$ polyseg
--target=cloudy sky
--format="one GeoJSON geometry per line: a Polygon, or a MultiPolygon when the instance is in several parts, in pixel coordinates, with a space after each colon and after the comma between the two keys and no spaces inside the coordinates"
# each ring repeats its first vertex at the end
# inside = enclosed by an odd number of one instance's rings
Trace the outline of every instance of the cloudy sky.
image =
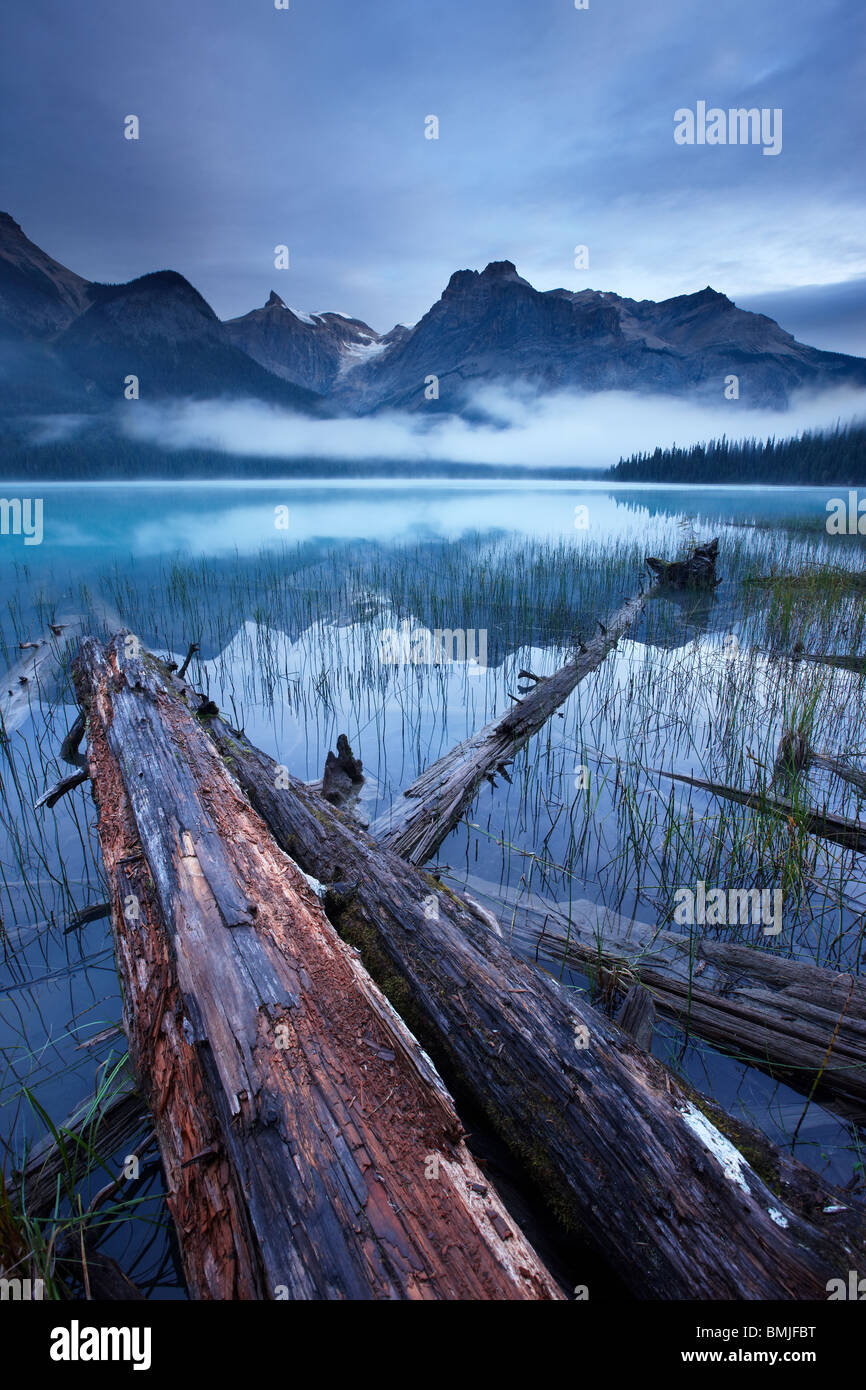
{"type": "Polygon", "coordinates": [[[273,287],[291,306],[356,314],[380,330],[417,319],[439,295],[453,270],[508,257],[539,289],[591,287],[654,300],[714,285],[743,305],[770,313],[807,342],[866,354],[866,192],[863,175],[866,6],[850,0],[592,0],[582,12],[569,0],[290,0],[290,10],[276,10],[272,0],[85,0],[4,0],[0,22],[0,112],[4,170],[3,204],[35,242],[86,277],[118,282],[166,266],[184,273],[224,318],[260,305],[273,287]],[[674,110],[704,101],[710,106],[783,109],[783,152],[766,157],[757,146],[679,146],[673,141],[674,110]],[[140,118],[140,140],[125,140],[122,123],[130,113],[140,118]],[[290,246],[290,269],[274,269],[275,245],[290,246]],[[575,245],[589,246],[589,269],[574,267],[575,245]],[[439,117],[439,140],[424,139],[428,115],[439,117]]]}

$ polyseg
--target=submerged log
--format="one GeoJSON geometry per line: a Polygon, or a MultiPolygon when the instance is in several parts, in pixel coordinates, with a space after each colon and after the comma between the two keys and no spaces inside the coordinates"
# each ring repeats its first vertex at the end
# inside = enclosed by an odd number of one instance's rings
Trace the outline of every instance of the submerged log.
{"type": "Polygon", "coordinates": [[[105,650],[88,638],[76,662],[77,693],[88,714],[88,747],[132,1064],[152,1112],[189,1289],[200,1298],[548,1299],[561,1297],[558,1288],[508,1215],[466,1148],[452,1100],[417,1042],[367,975],[354,951],[338,937],[300,871],[275,843],[217,756],[203,720],[195,718],[166,670],[122,635],[105,650]]]}
{"type": "MultiPolygon", "coordinates": [[[[827,653],[817,654],[796,650],[790,654],[781,654],[787,659],[810,662],[814,664],[825,665],[837,669],[860,675],[866,674],[866,656],[857,654],[833,654],[827,653]]],[[[770,655],[779,656],[778,652],[770,655]]]]}
{"type": "Polygon", "coordinates": [[[18,730],[41,700],[52,693],[62,664],[65,641],[59,639],[72,637],[81,629],[83,620],[77,615],[66,619],[62,625],[52,626],[49,633],[32,643],[22,644],[26,652],[0,679],[0,737],[4,737],[18,730]]]}
{"type": "Polygon", "coordinates": [[[95,1301],[145,1301],[144,1296],[114,1258],[99,1249],[91,1238],[85,1236],[77,1248],[75,1242],[71,1241],[63,1252],[58,1252],[56,1270],[67,1277],[73,1273],[83,1284],[88,1298],[95,1301]]]}
{"type": "Polygon", "coordinates": [[[866,852],[866,823],[836,814],[828,810],[806,809],[794,806],[790,800],[783,798],[773,798],[760,791],[752,792],[662,769],[652,769],[652,776],[659,776],[688,785],[753,809],[766,812],[792,822],[799,822],[807,833],[818,836],[859,852],[866,852]]]}
{"type": "Polygon", "coordinates": [[[497,888],[510,927],[524,942],[542,945],[545,955],[582,971],[622,994],[637,980],[650,995],[657,1011],[688,1030],[787,1082],[797,1090],[837,1102],[846,1114],[866,1117],[866,981],[804,961],[792,960],[752,946],[659,930],[621,916],[590,901],[576,898],[568,904],[522,901],[518,894],[497,888]]]}
{"type": "Polygon", "coordinates": [[[808,753],[808,760],[811,765],[830,772],[839,779],[855,787],[866,796],[866,772],[851,766],[846,758],[809,748],[808,753]]]}
{"type": "Polygon", "coordinates": [[[639,1298],[824,1298],[827,1280],[862,1256],[866,1216],[817,1176],[748,1127],[734,1122],[634,1044],[616,1025],[515,956],[489,925],[489,916],[364,833],[218,718],[210,723],[210,734],[253,806],[294,861],[320,883],[329,915],[349,941],[357,942],[371,971],[436,1059],[451,1085],[474,1100],[548,1199],[565,1227],[581,1231],[639,1298]]]}
{"type": "Polygon", "coordinates": [[[43,1217],[53,1212],[58,1191],[62,1199],[69,1189],[74,1189],[92,1164],[92,1152],[106,1156],[142,1132],[148,1123],[148,1109],[138,1091],[123,1091],[102,1106],[92,1098],[79,1106],[57,1129],[58,1139],[49,1134],[32,1146],[21,1168],[14,1176],[9,1190],[20,1199],[21,1208],[32,1216],[43,1217]]]}
{"type": "Polygon", "coordinates": [[[599,667],[621,636],[639,618],[649,593],[636,596],[614,613],[596,637],[581,647],[576,656],[547,678],[539,678],[531,691],[500,716],[427,768],[369,829],[381,844],[417,865],[430,859],[472,802],[483,780],[499,770],[506,777],[505,766],[563,703],[582,679],[599,667]]]}
{"type": "Polygon", "coordinates": [[[716,565],[719,547],[718,538],[710,542],[694,548],[685,561],[666,562],[655,557],[646,557],[645,563],[657,584],[674,588],[701,588],[714,587],[720,582],[716,577],[716,565]]]}
{"type": "Polygon", "coordinates": [[[770,587],[783,586],[791,589],[812,588],[818,574],[827,585],[835,584],[838,588],[866,588],[866,570],[859,571],[837,568],[831,569],[822,567],[820,571],[808,570],[802,573],[774,573],[746,577],[742,582],[747,586],[770,587]]]}

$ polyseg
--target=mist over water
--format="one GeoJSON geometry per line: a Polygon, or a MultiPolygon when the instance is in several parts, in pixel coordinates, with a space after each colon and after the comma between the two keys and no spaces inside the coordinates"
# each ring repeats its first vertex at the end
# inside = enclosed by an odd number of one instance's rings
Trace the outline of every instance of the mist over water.
{"type": "MultiPolygon", "coordinates": [[[[182,401],[171,403],[129,402],[111,418],[111,427],[130,440],[171,450],[208,448],[240,457],[405,462],[410,475],[413,464],[430,462],[599,469],[611,466],[637,452],[704,442],[714,438],[782,438],[866,419],[866,392],[847,390],[794,397],[787,410],[749,409],[741,401],[725,401],[720,390],[718,403],[697,403],[677,397],[620,392],[539,394],[526,388],[489,386],[472,394],[468,418],[425,410],[322,419],[298,415],[251,400],[182,401]]],[[[87,421],[82,417],[59,416],[33,424],[35,442],[73,439],[87,421]]]]}

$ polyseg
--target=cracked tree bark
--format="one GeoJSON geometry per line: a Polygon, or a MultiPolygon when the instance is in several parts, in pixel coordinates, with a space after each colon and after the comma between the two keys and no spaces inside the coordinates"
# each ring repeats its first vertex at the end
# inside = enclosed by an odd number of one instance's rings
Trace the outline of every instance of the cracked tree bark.
{"type": "Polygon", "coordinates": [[[468,1153],[451,1099],[424,1052],[363,969],[356,952],[340,940],[302,874],[275,842],[226,769],[166,670],[121,635],[105,650],[88,638],[75,664],[78,695],[88,714],[88,746],[132,1063],[153,1116],[189,1288],[199,1298],[388,1299],[554,1299],[562,1295],[468,1153]]]}
{"type": "Polygon", "coordinates": [[[489,926],[489,916],[373,839],[217,718],[209,723],[215,743],[253,805],[286,852],[321,885],[328,914],[348,940],[359,943],[371,972],[434,1056],[451,1086],[471,1095],[544,1193],[565,1226],[579,1229],[640,1298],[816,1299],[826,1297],[826,1283],[864,1260],[866,1215],[822,1179],[683,1084],[602,1015],[517,959],[489,926]]]}

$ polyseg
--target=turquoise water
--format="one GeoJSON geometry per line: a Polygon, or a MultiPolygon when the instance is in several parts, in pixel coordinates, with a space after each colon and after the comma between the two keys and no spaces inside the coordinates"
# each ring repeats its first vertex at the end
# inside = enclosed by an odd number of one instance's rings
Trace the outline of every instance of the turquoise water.
{"type": "MultiPolygon", "coordinates": [[[[786,518],[822,522],[832,489],[816,488],[671,487],[562,481],[504,481],[494,484],[364,479],[304,482],[294,479],[284,482],[97,483],[41,483],[37,493],[43,499],[44,538],[41,546],[26,546],[22,537],[0,537],[2,560],[27,563],[35,574],[51,564],[84,566],[126,556],[255,554],[262,548],[318,539],[396,541],[422,536],[459,537],[470,531],[502,530],[532,536],[567,537],[638,534],[651,517],[699,512],[709,518],[737,517],[772,524],[786,518]],[[575,508],[587,507],[587,526],[575,525],[575,508]],[[277,525],[277,508],[288,509],[288,526],[277,525]]],[[[34,484],[4,483],[5,496],[35,496],[34,484]]]]}
{"type": "MultiPolygon", "coordinates": [[[[489,893],[538,891],[554,902],[585,897],[655,926],[672,885],[653,875],[651,849],[672,787],[650,784],[634,765],[637,751],[650,767],[729,776],[743,751],[736,739],[721,736],[732,673],[724,644],[734,637],[752,664],[735,678],[738,715],[753,753],[778,738],[776,670],[741,605],[741,578],[805,553],[847,565],[853,553],[822,532],[829,492],[823,489],[664,488],[549,482],[313,481],[284,483],[41,485],[44,539],[37,547],[14,535],[0,537],[0,630],[8,668],[27,658],[19,644],[42,638],[49,622],[66,625],[58,641],[128,625],[155,651],[182,658],[191,639],[201,644],[193,678],[250,737],[297,776],[314,780],[339,732],[346,732],[367,773],[358,811],[370,821],[429,763],[508,706],[522,668],[543,674],[561,665],[574,633],[587,633],[640,584],[643,554],[675,555],[688,529],[722,538],[722,584],[715,594],[686,606],[658,602],[598,672],[578,690],[514,765],[512,784],[485,785],[469,817],[442,845],[439,860],[454,881],[489,893]],[[486,633],[487,665],[382,665],[379,638],[407,623],[416,629],[461,628],[486,633]],[[640,871],[623,846],[637,806],[647,809],[640,871]],[[582,811],[574,773],[590,764],[598,799],[591,821],[582,811]],[[618,759],[635,793],[629,801],[608,771],[618,759]]],[[[0,898],[5,954],[0,970],[1,1132],[17,1152],[43,1128],[19,1093],[26,1084],[56,1122],[91,1092],[98,1069],[123,1053],[118,990],[107,920],[69,931],[70,913],[104,899],[90,792],[85,786],[50,810],[33,811],[32,801],[61,771],[56,750],[77,712],[63,676],[19,687],[14,675],[0,692],[9,745],[0,764],[5,808],[0,833],[0,898]]],[[[653,1048],[698,1085],[784,1143],[803,1112],[803,1096],[745,1064],[661,1025],[653,1048]]],[[[822,883],[786,925],[784,950],[858,970],[866,885],[841,852],[822,859],[822,883]],[[845,881],[826,907],[826,882],[845,881]]],[[[813,1105],[798,1135],[797,1154],[831,1177],[848,1180],[859,1160],[858,1132],[824,1108],[813,1105]]],[[[177,1296],[171,1240],[145,1229],[113,1238],[108,1248],[156,1296],[177,1296]]],[[[839,709],[860,712],[857,678],[837,672],[827,694],[839,709]]],[[[711,823],[719,804],[690,792],[682,796],[683,813],[711,823]]],[[[535,943],[518,939],[515,947],[535,959],[535,943]]],[[[585,989],[587,981],[569,973],[566,984],[585,989]]]]}

